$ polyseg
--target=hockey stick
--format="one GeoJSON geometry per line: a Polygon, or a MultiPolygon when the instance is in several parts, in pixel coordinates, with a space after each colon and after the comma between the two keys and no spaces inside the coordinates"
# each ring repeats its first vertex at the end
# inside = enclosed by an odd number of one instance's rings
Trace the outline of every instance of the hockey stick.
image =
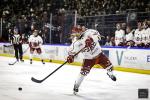
{"type": "MultiPolygon", "coordinates": [[[[11,63],[8,64],[10,65],[14,65],[17,61],[18,63],[17,59],[15,62],[11,63]]],[[[22,53],[24,54],[29,48],[29,47],[22,53]]]]}
{"type": "Polygon", "coordinates": [[[16,60],[15,62],[11,63],[9,63],[9,65],[13,65],[18,61],[16,60]]]}
{"type": "Polygon", "coordinates": [[[2,45],[5,47],[12,47],[14,45],[10,44],[12,45],[2,45]]]}
{"type": "MultiPolygon", "coordinates": [[[[52,72],[44,78],[40,80],[36,79],[37,78],[31,77],[31,79],[32,81],[38,83],[42,83],[44,81],[54,73],[68,62],[66,60],[65,62],[52,72]]],[[[80,53],[85,47],[83,48],[74,55],[74,57],[80,53]]]]}

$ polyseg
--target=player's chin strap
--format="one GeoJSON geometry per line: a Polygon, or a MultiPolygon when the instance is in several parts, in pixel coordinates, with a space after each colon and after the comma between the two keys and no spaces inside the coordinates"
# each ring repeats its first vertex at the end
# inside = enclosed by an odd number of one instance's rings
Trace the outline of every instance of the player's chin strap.
{"type": "MultiPolygon", "coordinates": [[[[52,72],[44,78],[40,80],[36,79],[37,78],[31,77],[31,79],[32,81],[37,83],[41,83],[51,76],[53,74],[63,66],[68,62],[66,60],[65,62],[52,72]]],[[[74,55],[73,54],[74,57],[78,55],[85,47],[83,48],[74,55]]]]}

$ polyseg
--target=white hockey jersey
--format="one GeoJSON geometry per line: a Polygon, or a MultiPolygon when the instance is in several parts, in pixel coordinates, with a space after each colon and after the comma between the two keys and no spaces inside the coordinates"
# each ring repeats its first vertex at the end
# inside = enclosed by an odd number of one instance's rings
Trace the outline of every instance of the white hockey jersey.
{"type": "Polygon", "coordinates": [[[126,42],[129,41],[133,41],[134,35],[133,36],[133,31],[129,32],[131,33],[125,34],[125,38],[126,42]]]}
{"type": "Polygon", "coordinates": [[[140,44],[142,41],[142,30],[136,29],[134,35],[134,39],[135,45],[140,44]]]}
{"type": "Polygon", "coordinates": [[[68,54],[71,55],[73,55],[79,51],[83,48],[85,49],[82,51],[82,52],[84,56],[84,59],[92,59],[96,57],[97,56],[102,52],[101,47],[99,43],[100,35],[98,31],[91,29],[89,29],[84,32],[82,34],[80,38],[81,39],[76,40],[78,41],[73,42],[69,48],[68,54]],[[85,41],[88,37],[89,39],[89,37],[93,39],[92,47],[90,48],[88,47],[84,48],[85,46],[85,41]]]}
{"type": "Polygon", "coordinates": [[[30,35],[29,39],[28,42],[29,40],[29,45],[33,48],[40,48],[43,43],[43,41],[41,37],[39,35],[35,37],[34,35],[30,35]]]}
{"type": "Polygon", "coordinates": [[[115,44],[117,47],[120,42],[124,42],[125,37],[125,33],[124,30],[120,29],[121,30],[116,30],[115,33],[115,44]]]}
{"type": "Polygon", "coordinates": [[[148,29],[143,29],[142,32],[142,42],[146,44],[150,42],[150,28],[146,28],[148,29]]]}
{"type": "Polygon", "coordinates": [[[147,28],[146,31],[148,35],[148,43],[150,43],[150,28],[147,28]]]}

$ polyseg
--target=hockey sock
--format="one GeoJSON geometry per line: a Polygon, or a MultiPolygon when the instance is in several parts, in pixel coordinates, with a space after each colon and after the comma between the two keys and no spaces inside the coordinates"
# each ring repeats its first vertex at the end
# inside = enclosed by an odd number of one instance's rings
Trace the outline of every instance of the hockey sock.
{"type": "Polygon", "coordinates": [[[115,76],[113,74],[113,67],[109,67],[109,69],[107,69],[107,75],[114,81],[116,81],[117,80],[115,76]]]}
{"type": "Polygon", "coordinates": [[[113,71],[107,70],[107,72],[109,75],[113,75],[113,71]]]}
{"type": "Polygon", "coordinates": [[[76,81],[75,82],[75,88],[79,88],[79,87],[81,84],[85,76],[81,74],[80,73],[76,81]]]}
{"type": "Polygon", "coordinates": [[[106,68],[107,72],[109,75],[113,75],[113,66],[112,65],[106,68]]]}
{"type": "Polygon", "coordinates": [[[33,54],[30,53],[29,57],[30,55],[30,59],[32,59],[33,55],[33,54]]]}

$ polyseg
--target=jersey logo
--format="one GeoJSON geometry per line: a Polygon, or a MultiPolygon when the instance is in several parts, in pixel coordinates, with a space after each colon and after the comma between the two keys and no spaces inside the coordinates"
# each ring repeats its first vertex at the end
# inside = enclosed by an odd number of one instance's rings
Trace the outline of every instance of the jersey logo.
{"type": "Polygon", "coordinates": [[[91,47],[86,48],[82,51],[85,52],[89,52],[93,50],[94,50],[94,49],[96,45],[96,43],[94,41],[91,46],[91,47]]]}

